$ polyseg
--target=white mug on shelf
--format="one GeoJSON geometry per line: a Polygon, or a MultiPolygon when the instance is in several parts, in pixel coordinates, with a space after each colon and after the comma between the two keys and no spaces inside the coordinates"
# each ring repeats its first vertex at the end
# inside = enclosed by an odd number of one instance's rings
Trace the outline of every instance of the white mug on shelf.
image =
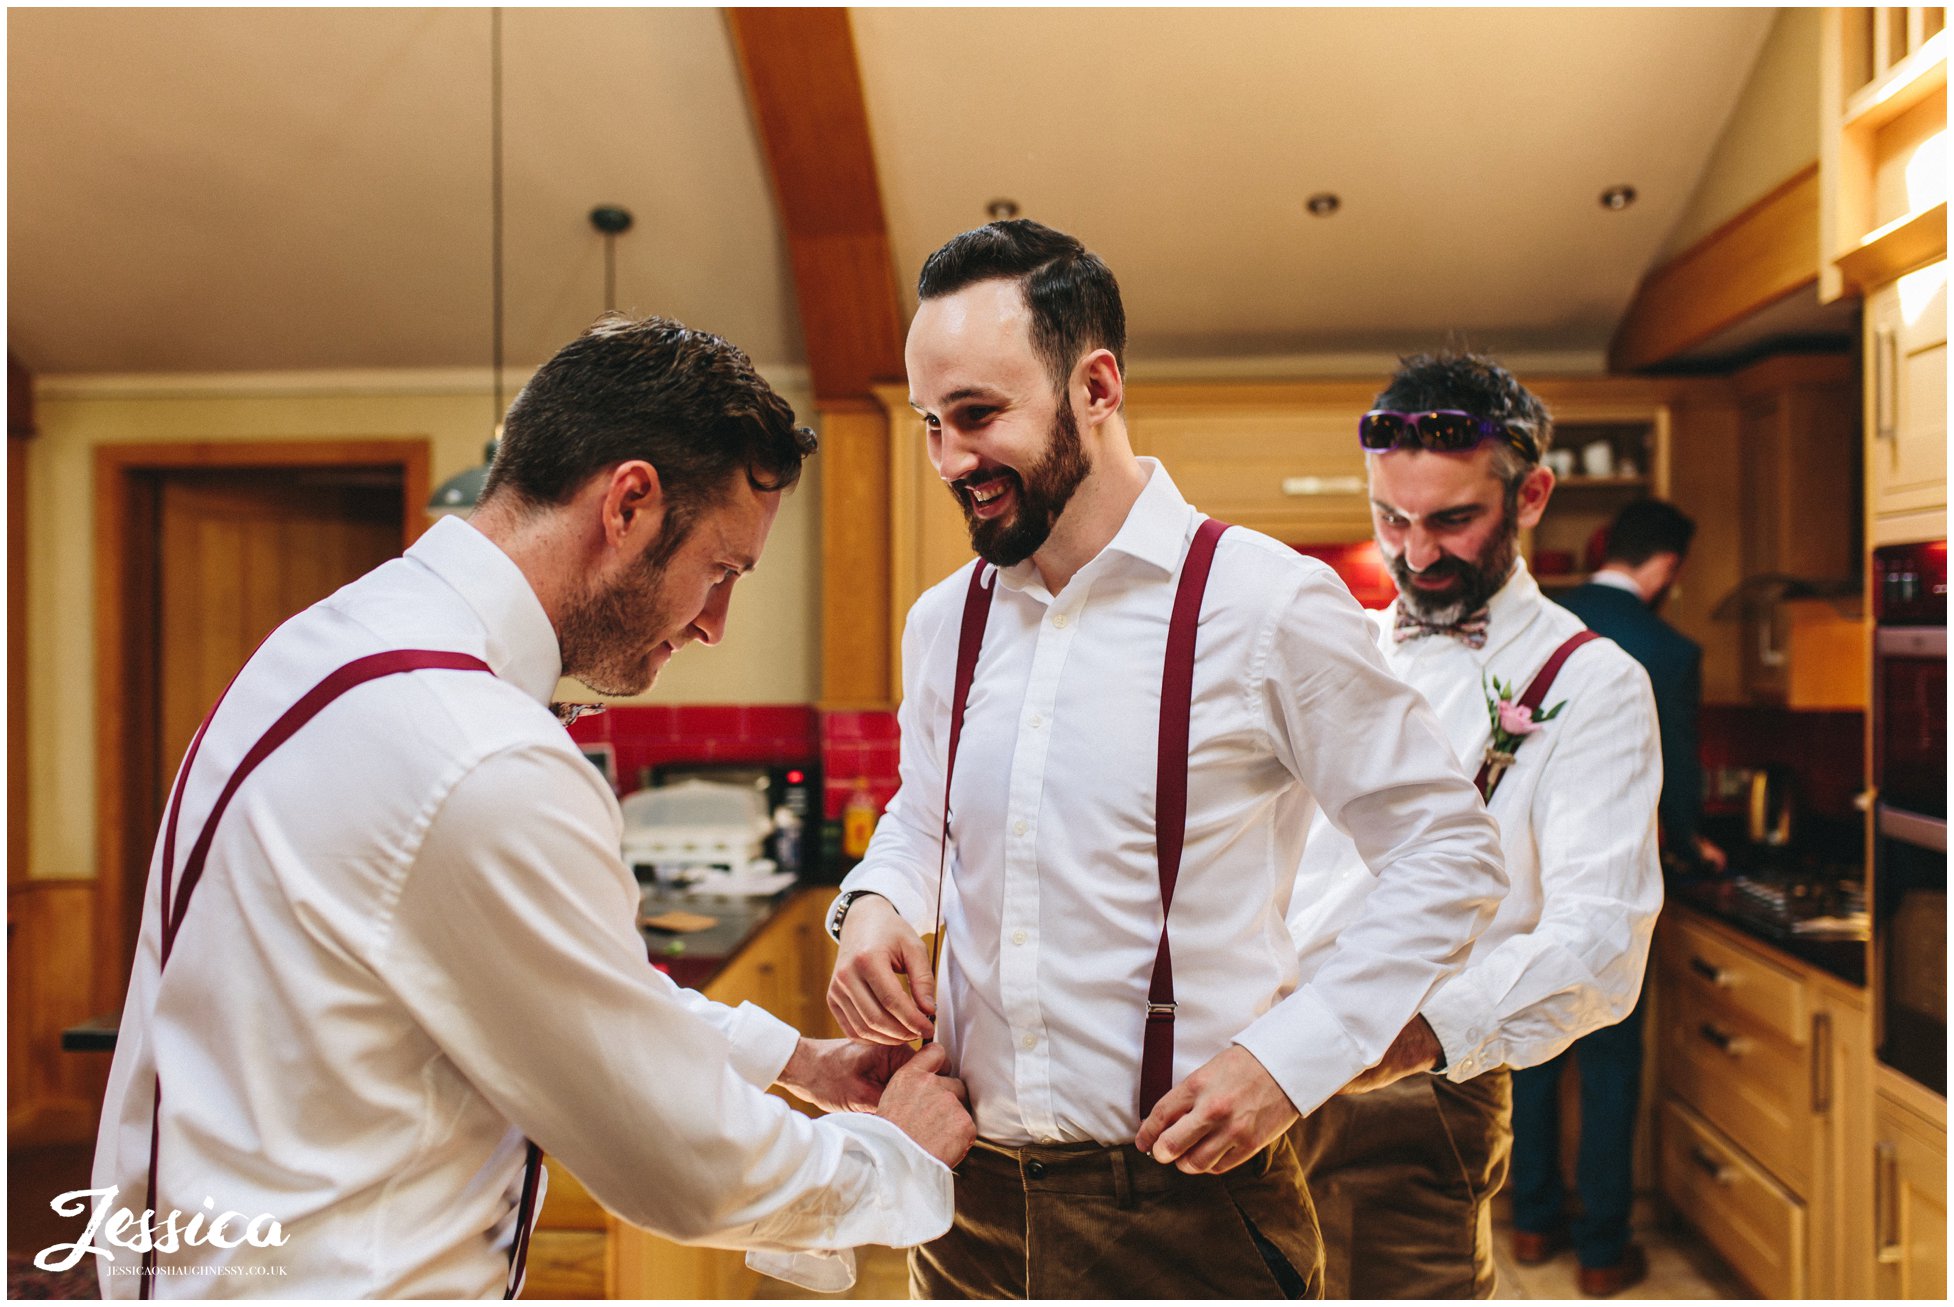
{"type": "Polygon", "coordinates": [[[1612,475],[1614,455],[1612,445],[1604,440],[1598,440],[1585,445],[1581,451],[1581,460],[1584,473],[1589,477],[1604,478],[1612,475]]]}
{"type": "Polygon", "coordinates": [[[1557,479],[1566,479],[1573,474],[1575,466],[1575,455],[1572,450],[1562,449],[1556,449],[1546,452],[1543,461],[1557,479]]]}

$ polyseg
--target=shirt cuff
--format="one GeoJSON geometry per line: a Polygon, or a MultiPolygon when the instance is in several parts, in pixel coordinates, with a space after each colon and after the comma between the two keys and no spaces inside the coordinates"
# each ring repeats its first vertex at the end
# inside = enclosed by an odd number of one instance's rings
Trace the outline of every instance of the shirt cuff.
{"type": "MultiPolygon", "coordinates": [[[[863,863],[845,878],[841,887],[843,893],[871,892],[888,899],[905,921],[920,934],[927,934],[935,928],[934,903],[917,890],[912,879],[897,869],[863,863]]],[[[832,903],[828,911],[831,918],[833,909],[832,903]]]]}
{"type": "Polygon", "coordinates": [[[1369,1066],[1333,1012],[1310,987],[1294,992],[1233,1039],[1260,1062],[1302,1116],[1314,1111],[1369,1066]]]}
{"type": "Polygon", "coordinates": [[[798,1045],[801,1036],[797,1030],[751,1002],[742,1002],[735,1011],[727,1032],[732,1047],[731,1060],[732,1067],[743,1079],[763,1089],[772,1085],[778,1078],[798,1045]]]}
{"type": "Polygon", "coordinates": [[[1479,1003],[1471,985],[1461,975],[1439,987],[1420,1010],[1444,1051],[1447,1063],[1440,1074],[1455,1082],[1467,1081],[1505,1062],[1503,1046],[1485,1008],[1479,1003]]]}

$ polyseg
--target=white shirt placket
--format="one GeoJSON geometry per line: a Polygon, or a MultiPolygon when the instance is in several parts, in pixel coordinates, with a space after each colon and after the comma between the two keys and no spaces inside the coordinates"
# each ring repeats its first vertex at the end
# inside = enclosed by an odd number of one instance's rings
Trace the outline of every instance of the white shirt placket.
{"type": "MultiPolygon", "coordinates": [[[[999,971],[1001,993],[1015,1048],[1014,1082],[1024,1128],[1034,1139],[1055,1140],[1059,1132],[1052,1092],[1051,1055],[1039,993],[1039,823],[1053,723],[1064,665],[1090,594],[1090,582],[1077,576],[1058,599],[1049,600],[1038,628],[1013,754],[1009,781],[999,971]]],[[[1032,586],[1025,592],[1036,599],[1047,599],[1041,587],[1032,586]]]]}

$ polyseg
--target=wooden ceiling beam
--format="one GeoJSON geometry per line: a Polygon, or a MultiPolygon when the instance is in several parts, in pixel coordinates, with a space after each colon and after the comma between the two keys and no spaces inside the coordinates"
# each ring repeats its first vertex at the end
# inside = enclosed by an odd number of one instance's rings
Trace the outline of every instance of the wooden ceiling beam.
{"type": "Polygon", "coordinates": [[[1757,311],[1815,283],[1819,274],[1819,189],[1817,163],[1805,167],[1678,256],[1651,272],[1640,284],[1609,346],[1609,371],[1628,374],[1654,367],[1708,340],[1757,311]]]}
{"type": "Polygon", "coordinates": [[[905,323],[871,141],[859,67],[848,12],[838,8],[732,8],[727,17],[760,141],[770,168],[791,259],[809,367],[817,400],[868,399],[876,383],[902,379],[905,323]]]}

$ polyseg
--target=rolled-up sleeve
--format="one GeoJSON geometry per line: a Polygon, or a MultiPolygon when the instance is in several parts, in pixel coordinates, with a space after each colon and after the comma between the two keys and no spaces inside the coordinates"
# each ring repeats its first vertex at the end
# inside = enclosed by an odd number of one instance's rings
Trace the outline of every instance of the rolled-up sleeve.
{"type": "Polygon", "coordinates": [[[1368,617],[1332,575],[1305,574],[1294,596],[1274,612],[1266,633],[1266,672],[1258,687],[1276,754],[1311,793],[1327,821],[1348,837],[1375,884],[1314,973],[1237,1038],[1275,1077],[1298,1110],[1307,1114],[1376,1062],[1441,982],[1456,973],[1505,892],[1506,880],[1496,827],[1449,745],[1427,702],[1384,667],[1368,617]]]}
{"type": "Polygon", "coordinates": [[[613,810],[573,754],[538,744],[492,754],[459,777],[434,812],[397,904],[376,967],[446,1056],[509,1121],[566,1166],[606,1208],[633,1223],[686,1243],[778,1250],[917,1244],[945,1231],[952,1215],[949,1171],[886,1122],[852,1113],[811,1120],[764,1091],[793,1050],[794,1031],[750,1005],[730,1010],[679,987],[650,965],[635,926],[635,884],[617,855],[613,810]]]}
{"type": "Polygon", "coordinates": [[[1577,654],[1554,697],[1568,704],[1545,729],[1557,732],[1527,815],[1539,861],[1541,904],[1538,922],[1474,959],[1462,973],[1441,985],[1423,1011],[1450,1057],[1446,1075],[1460,1080],[1503,1065],[1526,1068],[1550,1060],[1580,1036],[1624,1018],[1638,1000],[1654,924],[1663,899],[1655,829],[1662,778],[1654,700],[1643,668],[1613,647],[1596,645],[1586,668],[1577,654]]]}

